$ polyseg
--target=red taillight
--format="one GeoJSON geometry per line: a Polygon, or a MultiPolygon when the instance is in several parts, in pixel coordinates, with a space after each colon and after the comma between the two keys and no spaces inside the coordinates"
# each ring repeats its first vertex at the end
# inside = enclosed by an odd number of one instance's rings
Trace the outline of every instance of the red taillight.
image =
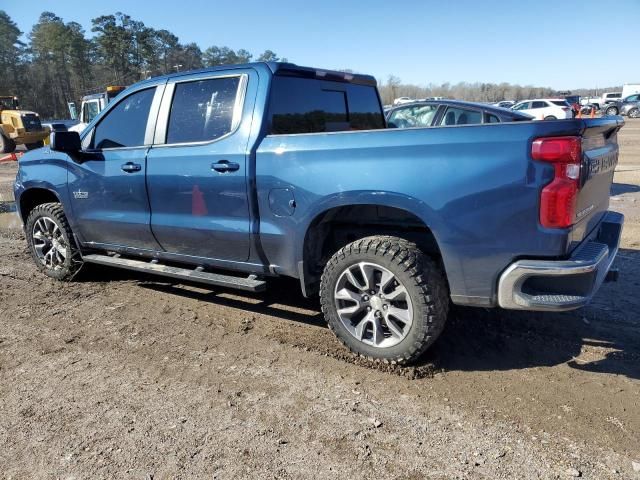
{"type": "Polygon", "coordinates": [[[540,203],[540,222],[543,227],[550,228],[567,228],[573,224],[575,213],[580,174],[581,156],[581,137],[549,137],[535,140],[532,145],[532,159],[554,164],[554,179],[542,189],[540,203]]]}

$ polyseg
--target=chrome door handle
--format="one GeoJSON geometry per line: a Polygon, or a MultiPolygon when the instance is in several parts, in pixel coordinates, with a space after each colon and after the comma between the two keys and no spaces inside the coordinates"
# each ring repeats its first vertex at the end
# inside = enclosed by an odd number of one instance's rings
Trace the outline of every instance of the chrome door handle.
{"type": "Polygon", "coordinates": [[[128,162],[122,165],[121,164],[121,169],[125,172],[130,173],[137,172],[141,170],[141,166],[140,164],[136,164],[132,162],[128,162]]]}
{"type": "Polygon", "coordinates": [[[223,173],[228,172],[235,171],[239,170],[240,166],[239,164],[234,162],[230,162],[226,160],[221,160],[212,164],[211,167],[214,170],[223,173]]]}

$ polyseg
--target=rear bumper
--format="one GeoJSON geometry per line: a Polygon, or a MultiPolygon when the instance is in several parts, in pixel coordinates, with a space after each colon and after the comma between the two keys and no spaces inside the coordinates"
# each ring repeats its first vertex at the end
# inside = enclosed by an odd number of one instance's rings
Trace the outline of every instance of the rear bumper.
{"type": "Polygon", "coordinates": [[[511,264],[501,275],[498,286],[498,306],[507,309],[564,311],[582,307],[589,302],[605,279],[618,251],[624,219],[623,215],[615,212],[607,212],[599,226],[596,237],[586,241],[576,248],[568,260],[519,260],[511,264]]]}

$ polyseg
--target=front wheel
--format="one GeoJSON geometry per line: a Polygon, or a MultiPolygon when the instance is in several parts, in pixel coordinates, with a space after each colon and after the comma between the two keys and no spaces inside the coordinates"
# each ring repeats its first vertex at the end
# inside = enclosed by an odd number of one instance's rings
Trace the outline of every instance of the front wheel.
{"type": "Polygon", "coordinates": [[[636,108],[632,108],[634,109],[629,110],[627,115],[628,115],[629,118],[640,118],[640,109],[636,108]]]}
{"type": "Polygon", "coordinates": [[[618,114],[618,109],[615,107],[610,107],[605,110],[605,114],[609,116],[619,115],[618,114]]]}
{"type": "Polygon", "coordinates": [[[31,212],[26,222],[25,229],[29,249],[38,269],[48,276],[60,280],[70,280],[83,264],[71,230],[61,205],[57,203],[46,203],[35,207],[31,212]]]}
{"type": "Polygon", "coordinates": [[[343,343],[353,352],[366,357],[391,363],[408,364],[418,359],[423,352],[433,344],[444,328],[449,306],[446,281],[442,272],[433,260],[423,254],[415,244],[399,238],[388,236],[372,236],[355,241],[335,253],[326,265],[321,281],[320,293],[322,309],[329,326],[343,343]]]}

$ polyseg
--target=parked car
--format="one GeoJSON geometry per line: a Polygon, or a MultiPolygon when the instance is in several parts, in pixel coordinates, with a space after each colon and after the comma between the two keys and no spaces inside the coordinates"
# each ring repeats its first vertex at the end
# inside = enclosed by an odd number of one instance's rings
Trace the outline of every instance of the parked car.
{"type": "Polygon", "coordinates": [[[596,110],[604,109],[606,104],[620,100],[622,97],[622,92],[606,92],[600,96],[592,97],[588,97],[585,99],[583,104],[589,104],[595,106],[596,110]]]}
{"type": "Polygon", "coordinates": [[[632,118],[636,118],[640,117],[640,93],[629,96],[619,101],[608,103],[604,109],[604,113],[607,115],[626,115],[632,118]]]}
{"type": "Polygon", "coordinates": [[[498,106],[497,107],[509,109],[514,106],[516,102],[514,101],[502,101],[491,104],[494,106],[498,106]]]}
{"type": "Polygon", "coordinates": [[[439,100],[437,101],[424,101],[401,105],[394,108],[387,112],[387,125],[392,128],[400,128],[478,124],[487,123],[495,123],[532,120],[532,116],[485,104],[453,100],[439,100]]]}
{"type": "Polygon", "coordinates": [[[522,101],[513,106],[512,109],[532,116],[537,120],[546,120],[569,119],[574,117],[573,110],[567,101],[563,99],[534,99],[522,101]]]}
{"type": "Polygon", "coordinates": [[[617,117],[549,122],[488,123],[447,128],[386,129],[375,78],[279,63],[256,63],[211,68],[154,78],[132,85],[108,105],[82,132],[53,132],[50,147],[27,152],[21,159],[13,191],[31,255],[40,271],[57,280],[71,280],[83,264],[100,264],[205,284],[255,291],[264,290],[268,277],[297,277],[304,295],[319,295],[322,310],[332,330],[355,353],[382,361],[405,363],[415,361],[437,338],[445,326],[449,304],[527,310],[567,310],[586,305],[606,278],[617,251],[624,217],[608,210],[610,188],[618,156],[617,132],[625,122],[617,117]]]}
{"type": "Polygon", "coordinates": [[[393,103],[394,107],[396,105],[413,102],[414,100],[408,97],[399,97],[394,100],[393,103]]]}

